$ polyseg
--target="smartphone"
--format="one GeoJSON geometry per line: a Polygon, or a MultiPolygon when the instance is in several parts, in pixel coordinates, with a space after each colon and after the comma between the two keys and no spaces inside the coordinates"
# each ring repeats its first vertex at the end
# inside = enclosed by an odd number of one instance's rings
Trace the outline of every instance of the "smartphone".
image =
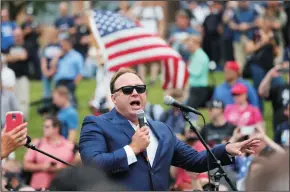
{"type": "Polygon", "coordinates": [[[251,135],[255,130],[255,126],[244,126],[243,128],[242,126],[240,130],[242,135],[251,135]]]}
{"type": "Polygon", "coordinates": [[[14,129],[18,126],[22,124],[23,124],[24,120],[24,116],[22,112],[20,111],[11,111],[6,113],[6,132],[8,132],[14,129]]]}

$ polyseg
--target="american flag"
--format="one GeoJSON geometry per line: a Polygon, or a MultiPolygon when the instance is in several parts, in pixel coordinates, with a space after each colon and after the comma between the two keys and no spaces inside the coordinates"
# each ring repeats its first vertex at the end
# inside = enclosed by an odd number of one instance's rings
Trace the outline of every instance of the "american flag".
{"type": "Polygon", "coordinates": [[[128,18],[118,13],[102,10],[93,10],[90,17],[90,23],[93,34],[99,45],[103,45],[103,51],[106,59],[105,66],[111,71],[115,71],[122,67],[129,67],[140,64],[145,64],[150,62],[161,61],[162,63],[163,89],[176,88],[184,88],[187,82],[188,76],[187,68],[179,53],[173,49],[161,38],[158,35],[148,31],[144,28],[128,18]]]}

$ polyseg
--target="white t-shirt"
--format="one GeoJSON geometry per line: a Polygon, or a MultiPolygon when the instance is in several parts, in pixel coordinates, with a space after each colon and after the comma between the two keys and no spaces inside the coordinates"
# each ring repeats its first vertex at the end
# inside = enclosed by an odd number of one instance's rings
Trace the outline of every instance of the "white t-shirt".
{"type": "MultiPolygon", "coordinates": [[[[101,100],[104,98],[106,98],[110,93],[110,81],[114,73],[112,72],[107,71],[104,67],[99,67],[97,71],[96,78],[97,85],[95,91],[95,96],[93,101],[92,104],[96,109],[99,109],[101,100]]],[[[111,102],[111,98],[107,103],[106,107],[112,108],[114,105],[112,101],[111,102]]]]}
{"type": "Polygon", "coordinates": [[[154,33],[158,33],[158,22],[162,20],[164,17],[163,10],[161,6],[143,7],[138,6],[133,9],[132,13],[137,17],[140,22],[140,24],[151,32],[154,33]]]}
{"type": "Polygon", "coordinates": [[[6,66],[7,65],[3,65],[3,67],[1,71],[1,75],[2,85],[5,89],[5,87],[8,88],[14,87],[16,84],[16,77],[14,71],[6,66]]]}

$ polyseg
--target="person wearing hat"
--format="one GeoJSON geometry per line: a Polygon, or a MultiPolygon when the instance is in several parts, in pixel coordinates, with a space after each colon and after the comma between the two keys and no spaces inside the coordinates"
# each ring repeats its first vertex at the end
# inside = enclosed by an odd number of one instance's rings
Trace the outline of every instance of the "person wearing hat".
{"type": "Polygon", "coordinates": [[[217,86],[214,91],[213,95],[213,99],[221,100],[224,104],[226,106],[230,104],[234,104],[234,98],[231,92],[233,85],[237,83],[241,83],[246,86],[247,90],[248,100],[249,104],[250,104],[256,107],[259,107],[259,102],[257,93],[253,86],[247,81],[240,77],[240,68],[237,62],[233,61],[228,61],[230,62],[226,62],[226,64],[224,68],[224,74],[225,82],[217,86]]]}
{"type": "Polygon", "coordinates": [[[201,130],[201,135],[210,146],[213,147],[217,144],[219,144],[227,142],[230,137],[231,137],[236,126],[226,121],[224,117],[224,105],[222,101],[218,100],[212,100],[207,103],[208,113],[210,121],[210,123],[205,125],[201,130]]]}
{"type": "Polygon", "coordinates": [[[242,126],[259,125],[263,122],[263,118],[261,113],[258,108],[248,103],[247,99],[248,95],[248,91],[246,86],[244,84],[240,83],[236,83],[233,87],[231,91],[231,93],[234,98],[234,104],[232,104],[228,105],[225,109],[224,116],[225,114],[225,119],[230,122],[237,126],[242,127],[242,126]]]}

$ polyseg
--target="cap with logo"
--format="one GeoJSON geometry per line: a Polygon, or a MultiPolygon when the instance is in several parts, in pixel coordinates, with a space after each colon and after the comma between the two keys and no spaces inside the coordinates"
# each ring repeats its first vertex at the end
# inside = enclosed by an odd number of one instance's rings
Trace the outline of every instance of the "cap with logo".
{"type": "Polygon", "coordinates": [[[206,106],[208,107],[206,108],[215,108],[224,109],[224,107],[225,107],[223,102],[220,100],[212,100],[208,102],[207,102],[206,106]]]}

